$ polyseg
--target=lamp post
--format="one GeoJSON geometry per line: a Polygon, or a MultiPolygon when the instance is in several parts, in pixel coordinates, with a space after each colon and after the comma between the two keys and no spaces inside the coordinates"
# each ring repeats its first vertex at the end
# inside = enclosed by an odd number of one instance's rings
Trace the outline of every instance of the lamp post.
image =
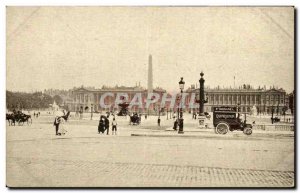
{"type": "Polygon", "coordinates": [[[274,121],[274,106],[272,106],[272,110],[271,114],[272,112],[271,117],[271,122],[273,125],[274,121]]]}
{"type": "Polygon", "coordinates": [[[183,123],[184,119],[183,118],[182,105],[181,101],[183,93],[185,82],[183,81],[183,77],[181,77],[181,80],[179,82],[179,87],[181,92],[180,107],[180,112],[179,125],[179,129],[178,134],[182,134],[184,133],[183,128],[183,123]]]}
{"type": "Polygon", "coordinates": [[[91,104],[91,121],[93,117],[93,104],[91,104]]]}
{"type": "Polygon", "coordinates": [[[277,96],[278,100],[277,103],[278,101],[277,106],[277,112],[276,110],[277,117],[279,113],[280,100],[280,96],[279,95],[277,96]]]}
{"type": "Polygon", "coordinates": [[[181,97],[178,97],[178,104],[177,117],[178,122],[179,124],[180,114],[180,103],[181,97]]]}
{"type": "Polygon", "coordinates": [[[169,111],[167,107],[167,109],[167,121],[168,119],[168,113],[169,111]]]}
{"type": "Polygon", "coordinates": [[[159,104],[159,108],[158,111],[159,109],[158,115],[160,119],[160,116],[161,108],[159,104]]]}
{"type": "Polygon", "coordinates": [[[240,103],[237,104],[237,109],[238,117],[237,118],[239,122],[240,120],[240,103]]]}

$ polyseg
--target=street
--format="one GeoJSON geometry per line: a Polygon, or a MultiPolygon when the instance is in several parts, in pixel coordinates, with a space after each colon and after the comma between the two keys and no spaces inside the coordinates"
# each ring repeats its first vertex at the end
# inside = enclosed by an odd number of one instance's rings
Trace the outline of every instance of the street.
{"type": "Polygon", "coordinates": [[[216,134],[212,131],[194,132],[188,132],[188,128],[194,126],[193,120],[186,118],[186,133],[180,136],[174,131],[168,131],[172,125],[172,120],[167,120],[163,116],[161,127],[156,126],[156,117],[150,117],[146,120],[142,119],[142,124],[138,126],[129,125],[127,119],[123,117],[117,117],[118,125],[118,135],[102,135],[97,133],[98,120],[77,120],[72,117],[66,124],[67,132],[66,136],[54,136],[53,116],[42,115],[38,118],[33,118],[33,124],[28,126],[7,126],[7,186],[12,187],[292,187],[294,183],[294,138],[293,133],[254,133],[250,136],[243,135],[242,132],[234,132],[221,136],[216,134]]]}

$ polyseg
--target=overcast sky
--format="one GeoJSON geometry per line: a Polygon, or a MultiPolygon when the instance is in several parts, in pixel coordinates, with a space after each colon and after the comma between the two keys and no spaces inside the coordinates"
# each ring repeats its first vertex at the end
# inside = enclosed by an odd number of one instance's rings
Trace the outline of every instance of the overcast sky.
{"type": "Polygon", "coordinates": [[[274,85],[283,88],[290,93],[294,87],[294,11],[292,7],[262,8],[237,7],[233,8],[208,7],[74,7],[7,7],[7,89],[15,91],[32,91],[52,88],[67,89],[83,85],[99,88],[103,85],[112,86],[116,85],[133,86],[140,81],[142,86],[147,87],[147,66],[149,53],[153,58],[153,87],[159,86],[171,91],[179,89],[178,83],[183,76],[187,87],[198,82],[201,70],[204,70],[205,84],[213,87],[218,85],[228,87],[234,85],[234,75],[236,79],[236,85],[246,84],[266,86],[274,85]]]}

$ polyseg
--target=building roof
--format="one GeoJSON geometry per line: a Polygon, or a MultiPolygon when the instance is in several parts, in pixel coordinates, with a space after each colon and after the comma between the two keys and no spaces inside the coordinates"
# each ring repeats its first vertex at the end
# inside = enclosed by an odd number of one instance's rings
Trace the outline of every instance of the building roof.
{"type": "MultiPolygon", "coordinates": [[[[72,91],[77,92],[106,92],[110,91],[119,92],[128,92],[137,91],[144,92],[148,90],[143,87],[139,86],[130,87],[124,86],[117,86],[117,85],[114,87],[102,86],[102,88],[100,89],[90,88],[84,87],[76,88],[72,91]]],[[[155,92],[166,92],[166,90],[162,88],[158,87],[152,90],[155,92]]]]}
{"type": "MultiPolygon", "coordinates": [[[[260,89],[252,89],[254,88],[244,89],[228,88],[214,88],[212,89],[208,88],[204,88],[205,92],[209,93],[210,92],[221,93],[225,92],[234,93],[238,92],[239,93],[251,93],[249,92],[256,93],[273,92],[286,92],[282,88],[278,89],[273,88],[268,90],[260,89]]],[[[195,92],[199,91],[199,88],[193,89],[190,88],[185,91],[187,92],[195,92]]]]}

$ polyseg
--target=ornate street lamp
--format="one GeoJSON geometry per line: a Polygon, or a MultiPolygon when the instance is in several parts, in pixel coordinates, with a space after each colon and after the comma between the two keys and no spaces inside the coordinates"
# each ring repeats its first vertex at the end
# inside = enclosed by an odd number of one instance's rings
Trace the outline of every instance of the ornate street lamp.
{"type": "Polygon", "coordinates": [[[167,121],[168,119],[168,112],[169,112],[167,107],[167,121]]]}
{"type": "MultiPolygon", "coordinates": [[[[183,119],[182,104],[180,99],[180,112],[179,125],[179,129],[178,133],[181,134],[183,134],[184,133],[183,128],[183,123],[184,119],[183,119]]],[[[181,77],[181,80],[179,82],[179,87],[181,92],[181,96],[182,98],[185,82],[183,81],[183,77],[181,77]]]]}
{"type": "Polygon", "coordinates": [[[271,115],[271,123],[274,124],[274,106],[272,104],[271,115]]]}
{"type": "Polygon", "coordinates": [[[237,109],[238,117],[237,118],[239,122],[240,119],[240,103],[237,104],[237,109]]]}
{"type": "Polygon", "coordinates": [[[93,117],[93,104],[91,104],[91,121],[93,117]]]}
{"type": "Polygon", "coordinates": [[[158,116],[160,119],[161,108],[159,104],[159,108],[158,111],[159,109],[158,116]]]}

